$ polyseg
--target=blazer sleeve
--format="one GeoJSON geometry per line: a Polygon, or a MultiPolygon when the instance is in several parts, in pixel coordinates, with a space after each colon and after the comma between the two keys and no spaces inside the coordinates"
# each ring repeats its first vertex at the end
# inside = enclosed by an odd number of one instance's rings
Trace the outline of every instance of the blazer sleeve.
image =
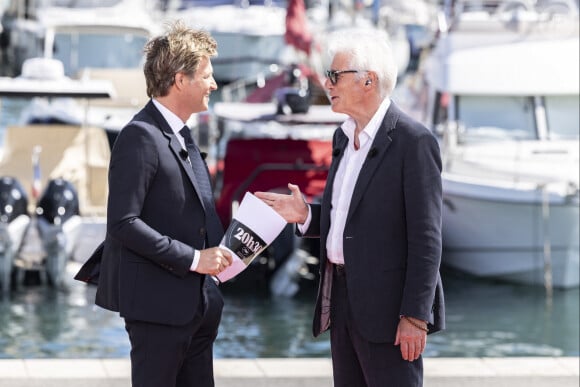
{"type": "Polygon", "coordinates": [[[301,233],[299,227],[296,228],[296,232],[298,236],[309,238],[320,238],[320,222],[321,204],[309,204],[311,213],[311,219],[308,227],[303,234],[301,233]]]}
{"type": "Polygon", "coordinates": [[[408,252],[406,277],[400,313],[427,321],[431,320],[440,267],[442,250],[441,230],[442,214],[442,191],[441,172],[442,168],[439,147],[436,139],[431,133],[425,130],[409,142],[404,161],[404,189],[408,252]]]}

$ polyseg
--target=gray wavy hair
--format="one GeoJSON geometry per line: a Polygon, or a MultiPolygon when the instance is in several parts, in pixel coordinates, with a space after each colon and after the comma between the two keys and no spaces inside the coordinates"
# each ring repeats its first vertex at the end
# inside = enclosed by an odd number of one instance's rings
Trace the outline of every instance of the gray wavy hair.
{"type": "MultiPolygon", "coordinates": [[[[355,28],[337,31],[330,34],[328,41],[328,54],[331,60],[337,54],[346,54],[351,58],[349,65],[351,69],[374,72],[377,77],[379,85],[379,89],[381,97],[390,96],[396,85],[398,69],[391,47],[390,41],[388,35],[385,31],[371,28],[355,28]]],[[[356,76],[360,78],[365,76],[359,72],[356,76]]]]}

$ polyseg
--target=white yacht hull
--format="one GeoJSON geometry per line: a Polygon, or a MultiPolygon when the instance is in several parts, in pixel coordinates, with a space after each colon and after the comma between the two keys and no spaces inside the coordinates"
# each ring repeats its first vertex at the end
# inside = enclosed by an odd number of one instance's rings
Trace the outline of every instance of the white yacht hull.
{"type": "Polygon", "coordinates": [[[446,1],[440,31],[414,77],[407,83],[410,93],[400,95],[411,112],[439,137],[443,164],[443,264],[472,275],[528,284],[549,285],[560,288],[577,288],[579,284],[579,118],[578,6],[571,1],[561,6],[557,22],[547,2],[528,2],[523,9],[510,8],[524,4],[519,2],[489,3],[462,1],[460,6],[446,1]]]}
{"type": "Polygon", "coordinates": [[[568,192],[548,187],[545,191],[530,184],[515,184],[511,186],[488,185],[480,181],[463,179],[444,174],[443,241],[444,247],[443,264],[475,276],[495,278],[527,284],[544,285],[546,280],[546,272],[550,273],[553,287],[570,288],[579,286],[579,206],[578,191],[568,192]]]}

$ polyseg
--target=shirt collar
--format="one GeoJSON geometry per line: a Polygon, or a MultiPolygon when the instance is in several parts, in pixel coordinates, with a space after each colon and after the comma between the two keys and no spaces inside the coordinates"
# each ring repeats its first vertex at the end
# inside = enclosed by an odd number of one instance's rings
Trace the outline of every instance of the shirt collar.
{"type": "MultiPolygon", "coordinates": [[[[362,131],[361,133],[367,137],[372,141],[374,138],[380,126],[389,107],[391,102],[390,98],[385,98],[381,103],[379,107],[369,122],[362,131]]],[[[354,119],[349,117],[340,127],[348,138],[350,143],[354,143],[354,133],[356,126],[354,119]]]]}
{"type": "Polygon", "coordinates": [[[167,122],[174,133],[178,134],[180,130],[184,127],[185,123],[174,113],[167,108],[154,98],[153,97],[152,101],[155,106],[159,111],[167,122]]]}

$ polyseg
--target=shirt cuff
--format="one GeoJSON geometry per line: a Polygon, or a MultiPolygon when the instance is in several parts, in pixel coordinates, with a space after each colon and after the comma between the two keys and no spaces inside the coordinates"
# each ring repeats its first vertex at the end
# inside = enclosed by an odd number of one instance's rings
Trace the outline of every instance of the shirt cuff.
{"type": "Polygon", "coordinates": [[[198,265],[200,260],[200,256],[201,254],[199,250],[194,250],[194,258],[192,263],[190,267],[190,271],[196,271],[198,265]]]}
{"type": "Polygon", "coordinates": [[[297,227],[301,234],[304,234],[309,227],[311,222],[311,216],[312,218],[310,205],[307,205],[308,209],[308,214],[306,219],[304,223],[302,224],[297,224],[297,227]]]}

